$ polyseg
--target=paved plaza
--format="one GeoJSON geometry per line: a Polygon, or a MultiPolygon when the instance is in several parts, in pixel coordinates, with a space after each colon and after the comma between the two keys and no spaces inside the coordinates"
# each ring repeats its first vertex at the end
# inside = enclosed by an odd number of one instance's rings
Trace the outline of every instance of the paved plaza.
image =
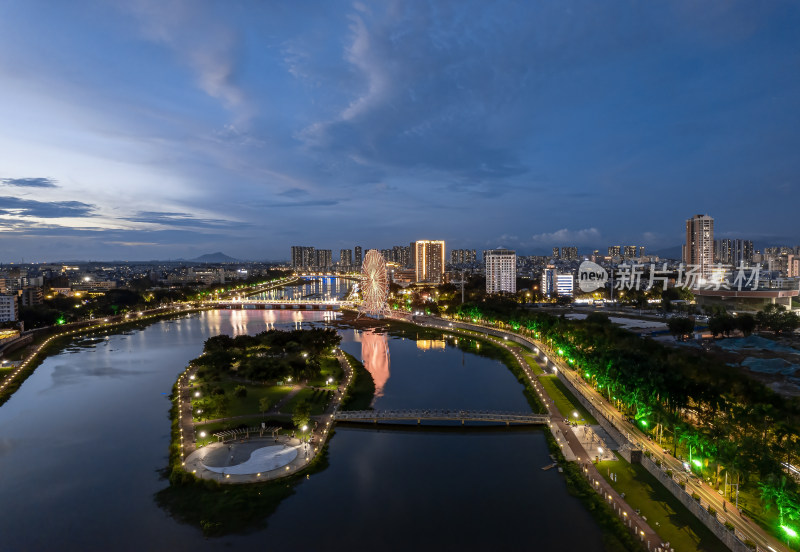
{"type": "Polygon", "coordinates": [[[618,448],[616,444],[600,426],[579,425],[571,427],[573,433],[589,456],[592,461],[599,457],[599,461],[612,461],[617,459],[612,451],[618,448]]]}
{"type": "Polygon", "coordinates": [[[187,457],[184,468],[201,478],[221,480],[232,483],[242,483],[272,479],[297,471],[306,465],[311,457],[308,445],[295,438],[281,436],[277,439],[267,437],[236,441],[213,443],[196,450],[187,457]]]}

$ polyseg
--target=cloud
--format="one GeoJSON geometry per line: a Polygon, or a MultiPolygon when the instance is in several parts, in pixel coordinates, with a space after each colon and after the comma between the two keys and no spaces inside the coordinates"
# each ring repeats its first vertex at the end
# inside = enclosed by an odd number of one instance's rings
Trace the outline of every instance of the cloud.
{"type": "Polygon", "coordinates": [[[187,213],[148,211],[142,211],[131,217],[121,217],[122,220],[133,222],[165,225],[178,227],[187,226],[193,227],[204,226],[222,227],[225,226],[242,225],[242,223],[232,221],[217,219],[198,218],[193,215],[187,213]]]}
{"type": "Polygon", "coordinates": [[[84,217],[91,216],[95,210],[95,206],[85,203],[77,201],[65,201],[43,202],[6,196],[0,197],[0,215],[5,215],[27,217],[54,218],[73,217],[84,217]]]}
{"type": "Polygon", "coordinates": [[[48,178],[38,177],[36,178],[8,178],[0,179],[0,183],[10,186],[20,187],[43,188],[54,188],[58,187],[55,180],[48,178]]]}
{"type": "MultiPolygon", "coordinates": [[[[528,169],[518,155],[521,140],[531,131],[527,124],[531,111],[520,92],[525,65],[503,37],[506,31],[497,25],[482,25],[465,36],[461,25],[451,23],[447,15],[417,2],[382,13],[362,10],[350,16],[349,40],[343,55],[348,65],[341,70],[349,75],[345,89],[350,95],[349,103],[341,106],[335,117],[313,123],[297,136],[312,152],[335,156],[340,164],[343,157],[364,168],[391,173],[400,170],[445,172],[456,189],[473,181],[497,181],[524,174],[528,169]],[[487,76],[487,63],[493,67],[487,76]]],[[[476,20],[484,20],[484,15],[479,8],[476,20]]]]}
{"type": "Polygon", "coordinates": [[[555,244],[564,245],[582,245],[595,244],[601,238],[601,234],[596,228],[592,228],[577,230],[570,230],[565,228],[549,233],[542,233],[531,236],[531,240],[536,244],[543,245],[551,245],[555,244]]]}
{"type": "Polygon", "coordinates": [[[309,195],[308,191],[298,188],[292,188],[279,193],[277,194],[278,196],[293,198],[305,196],[309,195]]]}
{"type": "Polygon", "coordinates": [[[141,30],[149,40],[167,45],[174,53],[196,73],[198,86],[210,96],[221,101],[226,108],[237,113],[243,121],[249,118],[251,106],[246,101],[244,92],[236,82],[238,63],[239,34],[208,6],[198,2],[179,0],[135,0],[125,6],[141,20],[141,30]]]}
{"type": "Polygon", "coordinates": [[[154,242],[145,242],[123,241],[109,241],[105,244],[124,246],[122,247],[130,247],[151,246],[157,246],[164,245],[154,242]]]}

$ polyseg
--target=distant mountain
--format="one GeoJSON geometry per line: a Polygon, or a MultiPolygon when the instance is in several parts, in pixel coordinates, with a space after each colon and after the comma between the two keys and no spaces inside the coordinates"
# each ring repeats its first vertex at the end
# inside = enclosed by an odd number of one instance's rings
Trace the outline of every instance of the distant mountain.
{"type": "Polygon", "coordinates": [[[211,253],[202,255],[192,259],[188,260],[192,262],[209,263],[231,263],[240,262],[239,260],[226,255],[221,252],[211,253]]]}

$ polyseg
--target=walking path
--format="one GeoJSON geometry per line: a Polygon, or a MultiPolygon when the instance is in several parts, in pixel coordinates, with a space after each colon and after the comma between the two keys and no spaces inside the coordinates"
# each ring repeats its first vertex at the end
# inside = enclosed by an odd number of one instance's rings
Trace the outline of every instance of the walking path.
{"type": "MultiPolygon", "coordinates": [[[[661,550],[663,541],[641,516],[637,514],[598,472],[580,441],[573,431],[568,421],[557,409],[554,401],[547,394],[537,375],[533,373],[518,347],[512,347],[501,341],[494,342],[510,352],[515,358],[551,416],[550,429],[557,441],[566,460],[579,463],[583,472],[594,488],[604,499],[630,530],[636,534],[649,550],[661,550]]],[[[430,325],[452,332],[470,335],[470,326],[483,330],[480,326],[460,323],[450,323],[434,319],[430,325]],[[466,327],[463,331],[459,326],[466,327]]],[[[544,369],[546,365],[535,355],[536,362],[544,369]]]]}
{"type": "MultiPolygon", "coordinates": [[[[600,416],[604,418],[622,434],[634,446],[650,452],[653,459],[660,460],[666,469],[679,473],[683,472],[682,462],[668,454],[664,453],[660,447],[628,420],[601,395],[567,366],[556,353],[545,344],[515,333],[497,328],[465,323],[453,323],[488,335],[492,332],[514,336],[537,348],[547,360],[557,366],[558,370],[586,400],[590,402],[600,416]]],[[[737,510],[733,504],[722,497],[711,486],[700,480],[689,480],[686,485],[686,492],[690,494],[694,492],[700,496],[703,503],[714,507],[719,514],[727,511],[723,518],[734,525],[736,534],[742,541],[749,540],[756,543],[759,550],[790,551],[785,545],[754,522],[745,517],[741,512],[734,514],[737,510]]],[[[541,366],[543,362],[537,354],[536,359],[541,366]]]]}

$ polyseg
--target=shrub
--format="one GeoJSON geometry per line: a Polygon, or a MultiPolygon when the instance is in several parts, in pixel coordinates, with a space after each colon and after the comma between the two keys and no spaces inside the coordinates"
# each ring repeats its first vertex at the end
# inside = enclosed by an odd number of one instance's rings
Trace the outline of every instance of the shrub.
{"type": "Polygon", "coordinates": [[[735,529],[735,527],[731,522],[727,521],[724,524],[725,527],[730,531],[734,531],[735,529]]]}
{"type": "Polygon", "coordinates": [[[708,509],[708,513],[713,516],[716,516],[717,512],[716,509],[709,505],[708,509]]]}
{"type": "Polygon", "coordinates": [[[699,502],[700,501],[700,497],[697,493],[693,492],[692,493],[691,495],[693,499],[699,502]]]}
{"type": "Polygon", "coordinates": [[[668,470],[665,472],[668,477],[672,477],[673,475],[673,471],[668,469],[668,470]]]}
{"type": "Polygon", "coordinates": [[[243,385],[239,385],[235,387],[234,392],[234,396],[241,398],[246,397],[247,395],[247,388],[243,385]]]}

